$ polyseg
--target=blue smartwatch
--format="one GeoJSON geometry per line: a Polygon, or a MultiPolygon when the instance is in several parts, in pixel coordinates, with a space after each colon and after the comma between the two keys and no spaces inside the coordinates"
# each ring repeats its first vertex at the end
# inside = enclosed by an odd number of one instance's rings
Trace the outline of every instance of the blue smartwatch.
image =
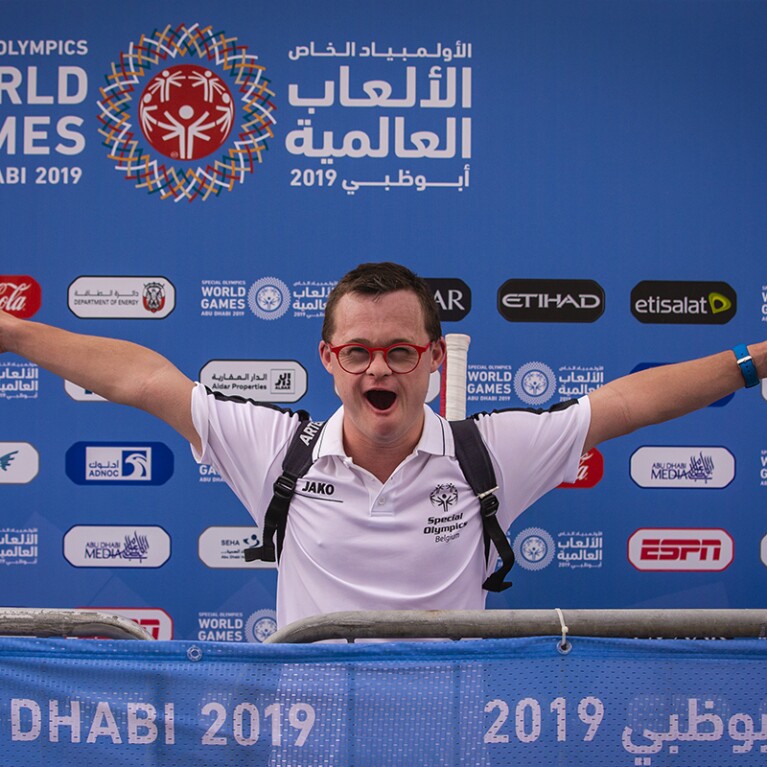
{"type": "Polygon", "coordinates": [[[734,347],[732,351],[735,355],[737,363],[741,371],[745,384],[745,388],[750,388],[758,385],[760,381],[754,364],[745,344],[741,344],[734,347]]]}

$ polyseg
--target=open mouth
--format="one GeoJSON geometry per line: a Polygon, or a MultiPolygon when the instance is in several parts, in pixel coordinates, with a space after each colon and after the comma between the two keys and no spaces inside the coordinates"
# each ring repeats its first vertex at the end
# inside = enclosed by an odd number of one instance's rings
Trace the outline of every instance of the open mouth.
{"type": "Polygon", "coordinates": [[[381,411],[386,411],[392,407],[396,399],[396,395],[394,392],[386,390],[374,390],[366,391],[365,395],[367,399],[374,408],[381,411]]]}

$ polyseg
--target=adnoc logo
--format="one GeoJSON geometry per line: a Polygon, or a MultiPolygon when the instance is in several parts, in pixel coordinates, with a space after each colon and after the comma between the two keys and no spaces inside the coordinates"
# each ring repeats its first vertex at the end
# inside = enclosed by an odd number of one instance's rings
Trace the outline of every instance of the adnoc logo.
{"type": "Polygon", "coordinates": [[[99,114],[100,132],[108,149],[108,157],[119,171],[138,188],[174,201],[205,199],[241,184],[260,162],[275,123],[273,96],[264,68],[237,38],[208,26],[180,24],[174,28],[169,25],[128,44],[128,48],[111,67],[106,86],[100,89],[99,114]]]}

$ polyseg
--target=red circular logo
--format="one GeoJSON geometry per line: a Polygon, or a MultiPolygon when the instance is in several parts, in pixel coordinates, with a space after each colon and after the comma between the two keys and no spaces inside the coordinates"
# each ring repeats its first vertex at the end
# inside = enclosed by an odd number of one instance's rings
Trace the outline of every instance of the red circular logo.
{"type": "Polygon", "coordinates": [[[225,142],[233,126],[234,114],[234,101],[226,84],[214,71],[198,65],[175,65],[162,70],[148,82],[141,96],[139,111],[140,124],[143,135],[155,150],[168,157],[184,161],[198,160],[218,150],[225,142]]]}

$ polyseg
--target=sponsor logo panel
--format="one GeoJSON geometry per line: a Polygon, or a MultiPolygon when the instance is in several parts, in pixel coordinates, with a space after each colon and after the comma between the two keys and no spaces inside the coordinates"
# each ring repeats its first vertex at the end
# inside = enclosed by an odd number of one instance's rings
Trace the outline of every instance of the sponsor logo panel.
{"type": "Polygon", "coordinates": [[[603,314],[605,307],[605,294],[601,286],[592,280],[511,279],[502,284],[497,293],[497,309],[504,318],[512,322],[549,322],[588,323],[596,321],[603,314]]]}
{"type": "Polygon", "coordinates": [[[14,566],[19,565],[34,565],[38,564],[39,533],[38,528],[0,528],[0,565],[14,566]]]}
{"type": "Polygon", "coordinates": [[[35,479],[39,472],[39,455],[35,447],[27,442],[0,442],[0,484],[26,484],[35,479]]]}
{"type": "Polygon", "coordinates": [[[77,401],[84,402],[105,402],[109,401],[92,391],[86,389],[67,380],[64,380],[64,388],[69,397],[77,401]]]}
{"type": "Polygon", "coordinates": [[[39,283],[29,275],[0,275],[0,309],[19,318],[26,319],[31,317],[40,309],[42,301],[42,292],[39,283]]]}
{"type": "Polygon", "coordinates": [[[763,487],[767,487],[767,450],[763,449],[762,448],[760,458],[760,485],[763,487]]]}
{"type": "Polygon", "coordinates": [[[173,640],[173,622],[171,617],[165,610],[158,608],[99,607],[94,606],[77,608],[82,610],[93,611],[119,616],[135,622],[152,636],[156,640],[173,640]]]}
{"type": "Polygon", "coordinates": [[[636,319],[643,323],[680,324],[725,324],[735,316],[737,309],[737,296],[732,287],[725,282],[679,281],[641,281],[633,288],[631,294],[631,312],[636,319]]]}
{"type": "Polygon", "coordinates": [[[171,556],[171,540],[167,532],[159,526],[118,526],[94,525],[94,526],[74,526],[64,535],[64,556],[69,563],[76,567],[101,567],[143,569],[160,568],[171,556]]]}
{"type": "Polygon", "coordinates": [[[158,442],[135,443],[123,442],[108,443],[104,442],[93,443],[77,442],[67,450],[65,462],[67,476],[76,484],[89,485],[121,484],[126,485],[161,485],[168,481],[173,474],[174,466],[173,454],[167,446],[158,442]]]}
{"type": "Polygon", "coordinates": [[[555,562],[559,568],[580,569],[602,569],[604,537],[602,530],[590,531],[580,531],[569,530],[552,533],[540,527],[531,527],[522,530],[510,541],[515,554],[516,563],[525,570],[540,571],[555,562]]]}
{"type": "Polygon", "coordinates": [[[735,477],[735,458],[725,447],[693,446],[676,446],[670,447],[642,446],[632,454],[630,464],[631,477],[640,487],[651,488],[680,488],[719,489],[728,486],[735,477]]]}
{"type": "Polygon", "coordinates": [[[213,612],[208,611],[198,613],[198,626],[197,639],[201,641],[212,641],[262,643],[277,630],[276,615],[275,611],[271,609],[262,609],[248,614],[239,611],[213,612]]]}
{"type": "Polygon", "coordinates": [[[646,571],[722,571],[730,565],[734,558],[734,543],[732,537],[725,530],[716,528],[646,528],[635,531],[628,541],[628,559],[635,568],[646,571]]]}
{"type": "Polygon", "coordinates": [[[557,487],[568,489],[582,489],[591,488],[600,482],[604,474],[604,460],[603,456],[599,450],[595,448],[581,455],[579,463],[576,480],[571,483],[562,483],[557,487]]]}
{"type": "Polygon", "coordinates": [[[604,366],[564,365],[556,369],[541,361],[523,363],[515,372],[511,365],[503,363],[497,364],[469,363],[467,367],[467,403],[478,403],[486,407],[491,404],[511,403],[515,398],[527,406],[542,407],[557,401],[565,401],[583,396],[604,384],[604,366]]]}
{"type": "Polygon", "coordinates": [[[68,307],[78,317],[87,319],[92,318],[123,319],[165,319],[175,308],[175,287],[167,278],[159,276],[81,276],[74,280],[68,288],[68,307]]]}
{"type": "Polygon", "coordinates": [[[203,531],[198,540],[198,555],[200,559],[207,567],[217,569],[275,569],[277,565],[273,562],[266,562],[258,560],[247,562],[244,557],[244,549],[261,545],[260,535],[257,527],[227,526],[213,526],[203,531]]]}
{"type": "Polygon", "coordinates": [[[0,365],[0,399],[37,399],[39,392],[39,367],[32,362],[14,362],[2,361],[0,365]]]}
{"type": "Polygon", "coordinates": [[[761,560],[763,564],[767,567],[767,534],[762,538],[760,547],[761,553],[761,560]]]}
{"type": "Polygon", "coordinates": [[[439,311],[441,321],[455,322],[463,319],[471,312],[472,296],[470,288],[463,280],[455,278],[424,278],[432,289],[439,311]]]}
{"type": "Polygon", "coordinates": [[[252,281],[241,279],[206,279],[201,281],[200,315],[204,317],[221,318],[232,318],[245,316],[248,310],[259,319],[270,321],[286,317],[297,319],[314,319],[323,317],[327,299],[336,281],[298,280],[289,285],[275,276],[268,276],[252,281]]]}
{"type": "Polygon", "coordinates": [[[223,394],[241,396],[259,401],[292,403],[303,397],[307,390],[307,374],[305,369],[299,362],[292,360],[211,360],[200,370],[200,382],[212,390],[223,394]]]}

